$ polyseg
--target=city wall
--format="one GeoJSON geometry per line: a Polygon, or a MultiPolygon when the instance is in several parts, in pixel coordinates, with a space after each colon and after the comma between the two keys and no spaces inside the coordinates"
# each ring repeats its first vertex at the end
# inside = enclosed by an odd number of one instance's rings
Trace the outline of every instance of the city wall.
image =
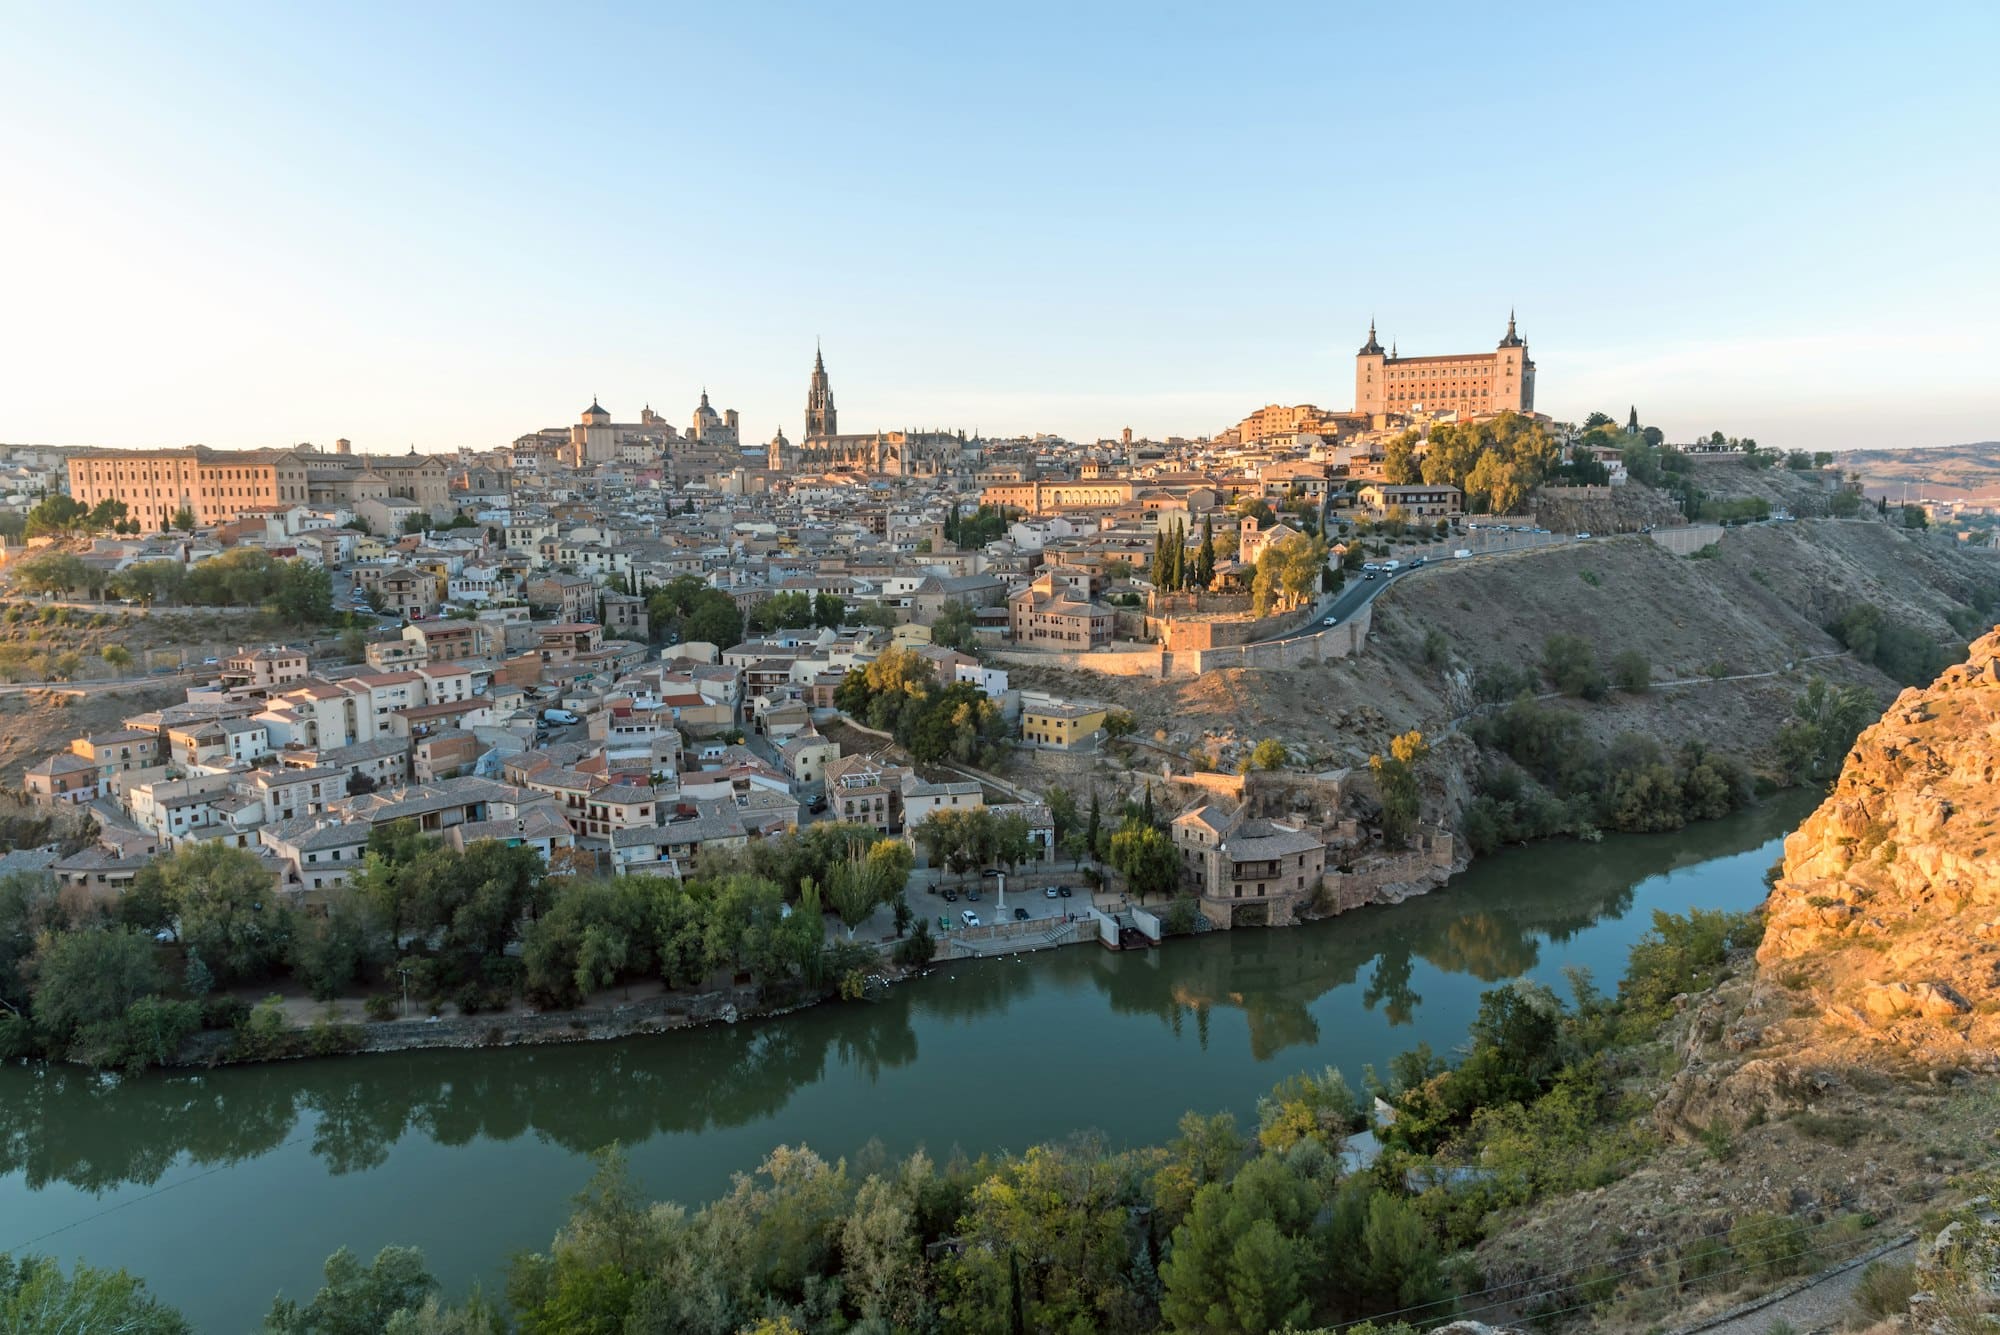
{"type": "Polygon", "coordinates": [[[989,654],[988,658],[1001,663],[1096,672],[1106,675],[1132,677],[1160,677],[1165,675],[1165,652],[1158,646],[1148,646],[1140,649],[1086,652],[996,651],[989,654]]]}
{"type": "Polygon", "coordinates": [[[1340,625],[1279,640],[1258,643],[1172,653],[1166,670],[1173,676],[1195,676],[1207,671],[1230,668],[1280,669],[1359,654],[1371,625],[1371,609],[1365,606],[1340,625]]]}

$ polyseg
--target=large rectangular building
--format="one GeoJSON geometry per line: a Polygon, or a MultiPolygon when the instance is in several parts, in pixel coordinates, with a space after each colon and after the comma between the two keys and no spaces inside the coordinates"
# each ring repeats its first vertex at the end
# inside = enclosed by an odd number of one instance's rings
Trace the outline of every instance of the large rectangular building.
{"type": "Polygon", "coordinates": [[[1533,412],[1535,367],[1510,315],[1507,331],[1494,352],[1403,358],[1392,348],[1386,353],[1378,341],[1372,321],[1368,341],[1357,352],[1354,412],[1374,417],[1455,413],[1460,420],[1512,412],[1533,412]]]}
{"type": "Polygon", "coordinates": [[[251,511],[310,502],[310,482],[305,458],[290,450],[227,452],[197,447],[148,451],[95,450],[70,456],[68,463],[70,497],[90,508],[108,500],[121,500],[144,531],[164,531],[182,508],[190,511],[200,526],[228,523],[251,511]]]}
{"type": "Polygon", "coordinates": [[[129,517],[147,531],[165,531],[182,508],[191,512],[199,526],[229,523],[250,512],[294,505],[349,505],[364,499],[402,498],[437,514],[449,509],[448,469],[440,458],[415,454],[378,457],[341,452],[329,454],[310,448],[226,451],[196,446],[152,451],[92,450],[72,455],[68,461],[70,497],[89,507],[114,499],[126,503],[129,517]]]}

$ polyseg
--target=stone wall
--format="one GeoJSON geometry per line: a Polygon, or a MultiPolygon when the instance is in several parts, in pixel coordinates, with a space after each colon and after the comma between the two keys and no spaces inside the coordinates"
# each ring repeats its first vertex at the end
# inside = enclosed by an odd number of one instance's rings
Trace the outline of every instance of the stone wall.
{"type": "MultiPolygon", "coordinates": [[[[670,994],[644,998],[622,1005],[533,1014],[505,1013],[380,1022],[362,1022],[347,1026],[361,1036],[355,1052],[374,1053],[428,1049],[514,1046],[601,1040],[687,1027],[766,1013],[767,999],[759,986],[741,986],[697,994],[670,994]]],[[[205,1031],[189,1037],[175,1064],[186,1066],[212,1065],[228,1060],[227,1051],[236,1038],[232,1031],[205,1031]]]]}
{"type": "Polygon", "coordinates": [[[1323,876],[1317,906],[1334,914],[1369,905],[1397,903],[1446,883],[1454,868],[1457,845],[1450,831],[1427,830],[1420,838],[1419,846],[1403,852],[1374,854],[1348,862],[1345,870],[1330,864],[1323,876]]]}
{"type": "Polygon", "coordinates": [[[1114,676],[1159,677],[1165,675],[1165,654],[1159,646],[1149,646],[1143,649],[1087,652],[1052,652],[996,651],[987,655],[991,660],[1008,664],[1094,672],[1114,676]]]}
{"type": "Polygon", "coordinates": [[[1371,623],[1370,609],[1366,606],[1338,626],[1273,641],[1172,654],[1167,670],[1174,676],[1189,676],[1224,668],[1282,668],[1359,654],[1371,623]]]}
{"type": "Polygon", "coordinates": [[[1649,536],[1656,543],[1675,555],[1686,556],[1712,543],[1719,543],[1727,532],[1722,526],[1715,524],[1692,524],[1678,527],[1656,528],[1649,536]]]}

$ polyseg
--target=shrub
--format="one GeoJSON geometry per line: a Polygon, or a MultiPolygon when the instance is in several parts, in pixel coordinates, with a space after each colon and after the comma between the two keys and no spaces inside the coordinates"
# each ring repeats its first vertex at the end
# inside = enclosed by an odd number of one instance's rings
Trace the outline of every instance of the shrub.
{"type": "Polygon", "coordinates": [[[1643,653],[1635,649],[1629,649],[1620,653],[1612,660],[1610,671],[1612,682],[1621,691],[1636,693],[1647,691],[1651,684],[1651,664],[1643,653]]]}
{"type": "Polygon", "coordinates": [[[369,1019],[376,1021],[387,1021],[395,1018],[398,1007],[398,998],[385,994],[376,994],[368,997],[364,1003],[364,1010],[369,1019]]]}
{"type": "Polygon", "coordinates": [[[1854,1300],[1864,1313],[1880,1321],[1905,1313],[1917,1289],[1913,1265],[1908,1262],[1892,1262],[1877,1260],[1863,1269],[1854,1291],[1854,1300]]]}
{"type": "Polygon", "coordinates": [[[251,1014],[251,1006],[240,997],[226,995],[208,997],[202,1004],[202,1023],[204,1028],[215,1030],[234,1029],[244,1024],[251,1014]]]}
{"type": "Polygon", "coordinates": [[[1578,635],[1559,633],[1549,637],[1545,642],[1542,659],[1542,670],[1554,687],[1566,694],[1592,700],[1601,699],[1607,688],[1607,681],[1597,661],[1595,651],[1588,641],[1578,635]]]}
{"type": "Polygon", "coordinates": [[[1760,1213],[1747,1216],[1731,1229],[1728,1236],[1730,1246],[1747,1274],[1770,1279],[1783,1278],[1801,1270],[1811,1250],[1808,1228],[1794,1216],[1760,1213]]]}

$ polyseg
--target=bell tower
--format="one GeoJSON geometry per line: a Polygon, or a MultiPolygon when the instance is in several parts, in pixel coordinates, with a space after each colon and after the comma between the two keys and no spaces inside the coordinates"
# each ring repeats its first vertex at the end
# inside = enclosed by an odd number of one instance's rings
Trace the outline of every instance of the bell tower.
{"type": "Polygon", "coordinates": [[[815,437],[831,437],[837,434],[837,415],[829,380],[820,351],[816,345],[815,364],[810,382],[806,411],[805,436],[809,439],[815,437]]]}

